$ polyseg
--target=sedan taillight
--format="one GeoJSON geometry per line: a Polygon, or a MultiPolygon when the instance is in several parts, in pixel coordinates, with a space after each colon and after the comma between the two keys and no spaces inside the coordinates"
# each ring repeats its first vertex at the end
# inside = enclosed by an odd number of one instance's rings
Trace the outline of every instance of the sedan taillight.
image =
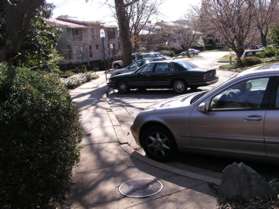
{"type": "Polygon", "coordinates": [[[214,78],[216,75],[216,71],[214,70],[212,70],[204,74],[203,79],[205,80],[214,78]]]}

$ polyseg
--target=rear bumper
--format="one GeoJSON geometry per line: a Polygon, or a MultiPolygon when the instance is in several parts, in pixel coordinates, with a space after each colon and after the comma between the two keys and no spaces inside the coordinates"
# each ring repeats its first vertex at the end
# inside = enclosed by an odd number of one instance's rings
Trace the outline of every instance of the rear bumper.
{"type": "Polygon", "coordinates": [[[205,86],[217,83],[219,79],[220,78],[216,77],[214,79],[206,81],[203,81],[190,83],[191,86],[205,86]]]}

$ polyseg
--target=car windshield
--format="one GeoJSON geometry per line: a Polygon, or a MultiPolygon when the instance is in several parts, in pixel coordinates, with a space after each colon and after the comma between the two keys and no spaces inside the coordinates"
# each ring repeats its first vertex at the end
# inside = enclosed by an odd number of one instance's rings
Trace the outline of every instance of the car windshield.
{"type": "Polygon", "coordinates": [[[202,92],[201,92],[196,95],[191,99],[190,104],[192,104],[200,98],[208,92],[206,91],[202,92]]]}
{"type": "Polygon", "coordinates": [[[127,67],[129,70],[136,70],[138,67],[139,66],[135,63],[132,64],[127,67]]]}
{"type": "Polygon", "coordinates": [[[224,82],[219,84],[219,85],[214,86],[211,90],[207,91],[202,91],[204,92],[199,93],[192,98],[190,102],[190,104],[192,104],[198,100],[205,95],[209,94],[214,91],[216,91],[214,90],[222,86],[226,85],[226,83],[228,83],[232,81],[232,80],[238,76],[238,74],[234,74],[236,75],[231,76],[228,80],[224,82]]]}
{"type": "Polygon", "coordinates": [[[193,64],[193,63],[180,60],[181,61],[177,61],[175,62],[182,66],[186,69],[190,70],[191,69],[197,68],[199,67],[193,64]]]}
{"type": "Polygon", "coordinates": [[[155,53],[153,54],[143,54],[142,57],[145,58],[154,58],[159,57],[162,55],[155,53]]]}

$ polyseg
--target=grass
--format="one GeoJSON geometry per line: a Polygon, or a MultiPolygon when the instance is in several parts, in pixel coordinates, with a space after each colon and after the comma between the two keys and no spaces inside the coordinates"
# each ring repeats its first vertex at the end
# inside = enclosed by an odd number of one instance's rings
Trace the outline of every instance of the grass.
{"type": "MultiPolygon", "coordinates": [[[[279,57],[275,56],[277,57],[265,58],[260,58],[262,62],[261,64],[257,64],[249,66],[241,67],[240,67],[237,65],[235,59],[230,65],[229,62],[223,62],[227,64],[225,64],[220,66],[219,69],[221,70],[225,70],[235,72],[241,72],[250,68],[253,67],[262,66],[260,65],[267,64],[278,63],[279,61],[279,57]]],[[[222,58],[221,59],[225,61],[229,56],[230,55],[227,55],[222,58]]]]}

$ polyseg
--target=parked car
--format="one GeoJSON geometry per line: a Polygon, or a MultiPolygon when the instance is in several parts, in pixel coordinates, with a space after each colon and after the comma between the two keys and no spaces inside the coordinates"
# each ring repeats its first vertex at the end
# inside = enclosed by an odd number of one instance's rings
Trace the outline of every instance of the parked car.
{"type": "Polygon", "coordinates": [[[136,89],[159,88],[171,88],[177,93],[184,93],[188,87],[195,88],[212,84],[217,82],[216,71],[215,69],[204,69],[197,66],[189,62],[182,60],[167,60],[165,61],[158,61],[149,63],[144,65],[136,71],[125,73],[111,77],[109,81],[108,86],[119,90],[119,92],[124,93],[131,89],[138,88],[136,89]]]}
{"type": "Polygon", "coordinates": [[[178,97],[153,107],[152,109],[142,112],[137,116],[131,128],[132,133],[135,138],[137,143],[142,146],[148,156],[153,159],[160,161],[165,161],[171,159],[178,151],[183,151],[187,150],[199,152],[230,155],[245,158],[249,157],[279,160],[279,134],[278,130],[279,118],[279,64],[265,66],[256,68],[243,72],[215,89],[208,92],[202,92],[190,94],[186,96],[178,97]]]}
{"type": "Polygon", "coordinates": [[[197,55],[201,52],[199,50],[191,48],[190,48],[186,51],[184,51],[179,54],[180,57],[184,56],[188,56],[197,55]]]}
{"type": "Polygon", "coordinates": [[[241,58],[251,57],[252,56],[256,56],[260,54],[264,51],[265,48],[262,48],[258,49],[253,49],[245,50],[244,53],[243,53],[241,58]]]}
{"type": "MultiPolygon", "coordinates": [[[[170,57],[165,56],[158,52],[149,52],[147,53],[134,53],[132,54],[133,62],[136,62],[140,60],[146,59],[155,61],[164,60],[170,59],[170,57]]],[[[123,61],[121,60],[117,60],[112,63],[112,68],[115,69],[123,68],[123,61]]]]}

